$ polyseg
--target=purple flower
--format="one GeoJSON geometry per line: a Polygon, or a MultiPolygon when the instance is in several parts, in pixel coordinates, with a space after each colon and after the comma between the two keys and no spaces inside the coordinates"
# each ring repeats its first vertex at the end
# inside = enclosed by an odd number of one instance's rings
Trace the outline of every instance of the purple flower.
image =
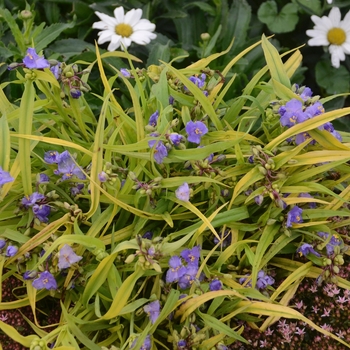
{"type": "Polygon", "coordinates": [[[183,349],[187,347],[187,342],[184,340],[182,339],[178,341],[177,345],[178,349],[183,349]]]}
{"type": "Polygon", "coordinates": [[[295,206],[288,212],[287,217],[286,227],[291,227],[292,225],[292,223],[298,223],[303,222],[301,215],[302,215],[303,210],[297,206],[295,206]]]}
{"type": "Polygon", "coordinates": [[[105,172],[103,171],[99,173],[98,176],[99,180],[102,182],[106,182],[109,178],[108,174],[105,172]]]}
{"type": "Polygon", "coordinates": [[[168,155],[168,151],[163,142],[155,140],[151,140],[147,142],[150,148],[153,148],[155,144],[154,154],[154,158],[157,164],[162,164],[164,158],[168,155]]]}
{"type": "Polygon", "coordinates": [[[26,68],[33,69],[40,69],[49,68],[50,66],[49,62],[43,57],[45,56],[39,56],[36,52],[34,48],[27,48],[27,53],[23,60],[23,62],[26,68]]]}
{"type": "Polygon", "coordinates": [[[182,277],[186,272],[186,268],[182,263],[181,258],[177,256],[172,256],[174,257],[171,257],[168,263],[170,268],[168,270],[166,274],[166,283],[168,283],[177,282],[181,276],[182,277]]]}
{"type": "Polygon", "coordinates": [[[175,196],[176,194],[177,199],[188,202],[190,198],[190,190],[189,186],[185,181],[185,183],[178,187],[176,191],[175,192],[175,196]]]}
{"type": "Polygon", "coordinates": [[[149,231],[145,232],[142,236],[142,238],[151,240],[153,236],[153,232],[152,231],[149,231]]]}
{"type": "Polygon", "coordinates": [[[254,197],[254,199],[255,203],[260,206],[262,203],[264,198],[261,194],[254,197]]]}
{"type": "Polygon", "coordinates": [[[309,87],[305,87],[301,94],[300,95],[301,98],[305,101],[309,99],[311,97],[313,93],[311,89],[309,87]]]}
{"type": "Polygon", "coordinates": [[[169,97],[169,104],[172,105],[173,105],[175,100],[174,97],[170,96],[169,97]]]}
{"type": "Polygon", "coordinates": [[[49,176],[43,173],[39,173],[41,174],[38,174],[37,178],[37,182],[38,184],[49,183],[50,178],[49,177],[49,176]]]}
{"type": "Polygon", "coordinates": [[[258,273],[256,286],[258,290],[259,289],[264,289],[269,285],[270,285],[274,284],[275,280],[270,276],[266,275],[264,271],[260,270],[258,273]]]}
{"type": "MultiPolygon", "coordinates": [[[[239,283],[242,284],[244,284],[246,280],[247,280],[250,275],[248,274],[244,275],[248,277],[242,277],[239,279],[239,283]]],[[[252,286],[251,281],[250,279],[246,285],[246,287],[250,287],[252,286]]]]}
{"type": "Polygon", "coordinates": [[[157,122],[159,117],[159,111],[157,110],[150,116],[148,125],[153,126],[153,127],[157,126],[157,122]]]}
{"type": "Polygon", "coordinates": [[[44,155],[44,161],[49,164],[54,164],[58,163],[59,157],[60,156],[59,152],[55,151],[46,151],[44,155]]]}
{"type": "Polygon", "coordinates": [[[57,80],[59,80],[61,75],[61,64],[59,61],[59,63],[55,65],[50,67],[50,70],[53,74],[57,80]]]}
{"type": "Polygon", "coordinates": [[[80,90],[75,88],[71,88],[70,90],[70,94],[72,98],[77,99],[78,99],[82,94],[80,90]]]}
{"type": "Polygon", "coordinates": [[[160,312],[160,304],[159,299],[148,304],[143,308],[150,318],[152,324],[154,324],[159,316],[160,312]]]}
{"type": "Polygon", "coordinates": [[[202,136],[208,132],[208,130],[206,126],[203,122],[197,121],[195,122],[191,121],[186,124],[186,125],[185,129],[188,135],[188,141],[198,144],[200,143],[201,139],[202,136]]]}
{"type": "Polygon", "coordinates": [[[8,183],[14,181],[14,179],[10,174],[9,172],[3,170],[1,166],[0,167],[0,186],[5,185],[3,184],[8,183]]]}
{"type": "Polygon", "coordinates": [[[72,196],[76,196],[76,195],[80,194],[84,187],[84,184],[82,184],[78,183],[77,185],[76,183],[76,186],[71,187],[70,190],[72,196]]]}
{"type": "Polygon", "coordinates": [[[10,245],[9,245],[6,250],[6,252],[5,256],[7,257],[11,257],[15,255],[16,255],[17,251],[18,251],[18,247],[10,245]]]}
{"type": "Polygon", "coordinates": [[[32,208],[33,213],[36,218],[41,222],[45,223],[49,221],[48,216],[49,215],[51,211],[51,207],[49,205],[45,204],[42,205],[34,204],[32,208]]]}
{"type": "Polygon", "coordinates": [[[298,123],[300,123],[308,119],[306,114],[302,111],[303,106],[302,102],[296,99],[291,99],[293,100],[288,101],[285,106],[280,107],[279,112],[281,116],[280,121],[281,125],[284,126],[291,127],[298,123]]]}
{"type": "Polygon", "coordinates": [[[38,278],[34,280],[32,284],[34,288],[39,289],[56,290],[57,288],[57,283],[54,277],[50,272],[46,271],[45,271],[41,273],[38,278]]]}
{"type": "Polygon", "coordinates": [[[308,119],[309,119],[316,116],[324,113],[325,111],[323,105],[318,101],[315,102],[315,103],[307,107],[304,112],[307,115],[308,119]]]}
{"type": "Polygon", "coordinates": [[[131,76],[131,74],[128,69],[124,68],[122,68],[121,67],[120,72],[125,78],[130,78],[131,76]]]}
{"type": "MultiPolygon", "coordinates": [[[[196,76],[193,76],[189,77],[189,80],[197,86],[197,87],[202,88],[204,86],[206,78],[206,76],[203,72],[200,77],[196,76]]],[[[187,90],[186,86],[185,89],[186,90],[187,90]]]]}
{"type": "Polygon", "coordinates": [[[198,266],[200,255],[200,246],[198,245],[196,246],[195,246],[191,249],[184,249],[180,254],[183,259],[190,265],[193,265],[198,266]]]}
{"type": "Polygon", "coordinates": [[[177,133],[172,133],[169,135],[169,139],[172,144],[176,146],[180,145],[181,141],[185,138],[183,136],[177,133]]]}
{"type": "Polygon", "coordinates": [[[185,289],[189,288],[195,279],[198,271],[198,266],[197,266],[190,264],[187,266],[186,267],[186,271],[184,275],[179,278],[178,284],[181,289],[185,289]]]}
{"type": "MultiPolygon", "coordinates": [[[[295,139],[295,143],[298,145],[302,143],[308,139],[312,137],[306,132],[302,132],[304,133],[300,133],[296,135],[295,139]]],[[[310,142],[310,144],[314,144],[317,142],[314,140],[310,142]]]]}
{"type": "Polygon", "coordinates": [[[74,251],[69,245],[66,244],[60,249],[59,254],[59,259],[58,266],[60,270],[63,269],[68,268],[73,264],[79,262],[82,258],[83,257],[76,255],[74,251]]]}
{"type": "MultiPolygon", "coordinates": [[[[340,246],[342,242],[336,235],[332,235],[331,239],[330,240],[327,244],[326,246],[327,256],[330,256],[334,254],[334,246],[340,246]]],[[[324,232],[318,232],[317,235],[325,240],[327,240],[329,236],[329,234],[324,232]]]]}
{"type": "MultiPolygon", "coordinates": [[[[149,335],[147,335],[144,342],[141,347],[140,350],[150,350],[151,348],[151,340],[149,335]]],[[[130,348],[134,348],[137,342],[138,338],[136,338],[133,342],[130,348]]]]}
{"type": "Polygon", "coordinates": [[[312,254],[318,257],[322,256],[316,251],[314,249],[312,245],[307,243],[304,243],[304,244],[300,246],[297,250],[297,251],[300,255],[301,256],[307,256],[308,254],[312,254]]]}
{"type": "Polygon", "coordinates": [[[68,151],[65,151],[59,155],[58,160],[58,173],[63,174],[62,179],[62,180],[66,180],[72,178],[74,175],[80,179],[83,180],[86,178],[80,167],[76,165],[76,164],[72,157],[68,151]]]}
{"type": "Polygon", "coordinates": [[[0,249],[3,249],[4,248],[6,244],[6,240],[1,238],[0,239],[0,249]]]}
{"type": "Polygon", "coordinates": [[[34,278],[37,278],[35,277],[39,274],[35,271],[27,270],[29,271],[26,271],[23,275],[23,279],[26,280],[30,280],[34,278]]]}
{"type": "MultiPolygon", "coordinates": [[[[305,198],[314,198],[308,193],[300,193],[298,197],[305,198]]],[[[311,209],[315,209],[316,207],[316,203],[314,202],[309,202],[309,206],[311,209]]]]}
{"type": "Polygon", "coordinates": [[[22,198],[21,202],[24,207],[27,208],[31,207],[38,202],[39,202],[44,199],[45,199],[45,196],[42,194],[38,192],[35,192],[30,195],[31,196],[26,196],[22,198]]]}
{"type": "Polygon", "coordinates": [[[209,287],[210,291],[215,291],[222,290],[222,282],[220,280],[216,279],[215,279],[214,280],[210,282],[209,287]]]}

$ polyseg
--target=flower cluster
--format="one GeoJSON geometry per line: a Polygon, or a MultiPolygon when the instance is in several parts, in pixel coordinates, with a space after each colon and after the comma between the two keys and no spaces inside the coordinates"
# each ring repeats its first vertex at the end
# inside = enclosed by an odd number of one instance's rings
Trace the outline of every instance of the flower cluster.
{"type": "Polygon", "coordinates": [[[86,177],[81,168],[75,161],[71,154],[67,151],[60,153],[56,151],[49,151],[45,153],[44,158],[45,162],[49,164],[57,164],[57,169],[53,172],[57,175],[62,175],[61,179],[66,180],[70,179],[75,175],[78,179],[85,180],[86,177]]]}
{"type": "MultiPolygon", "coordinates": [[[[177,282],[181,289],[185,289],[189,288],[196,278],[198,271],[199,266],[200,250],[200,246],[196,246],[191,249],[184,249],[180,254],[180,256],[173,256],[170,258],[168,263],[170,268],[168,270],[166,274],[166,283],[172,283],[177,282]]],[[[203,278],[199,275],[199,279],[203,278]]]]}
{"type": "MultiPolygon", "coordinates": [[[[255,288],[259,290],[263,290],[267,288],[269,285],[273,285],[275,282],[274,278],[268,275],[262,270],[258,271],[257,280],[255,288]]],[[[248,279],[248,281],[245,285],[245,286],[250,287],[252,286],[251,281],[249,278],[250,277],[242,277],[239,279],[239,283],[242,284],[244,284],[248,279]]],[[[248,276],[250,275],[245,275],[248,276]]]]}
{"type": "Polygon", "coordinates": [[[148,315],[152,324],[154,324],[156,321],[160,313],[160,302],[157,300],[154,301],[146,305],[143,309],[148,315]]]}
{"type": "MultiPolygon", "coordinates": [[[[300,99],[295,98],[281,105],[278,109],[278,113],[280,117],[280,121],[281,125],[289,128],[321,114],[325,112],[323,105],[319,101],[319,96],[312,97],[312,92],[310,88],[306,87],[299,87],[296,83],[293,87],[293,91],[298,95],[300,99]]],[[[321,130],[325,130],[340,141],[342,139],[339,133],[333,127],[332,123],[328,122],[318,128],[321,130]]],[[[306,132],[296,134],[295,143],[298,145],[304,142],[305,140],[310,138],[310,135],[306,132]]],[[[316,143],[313,139],[310,143],[316,143]]]]}

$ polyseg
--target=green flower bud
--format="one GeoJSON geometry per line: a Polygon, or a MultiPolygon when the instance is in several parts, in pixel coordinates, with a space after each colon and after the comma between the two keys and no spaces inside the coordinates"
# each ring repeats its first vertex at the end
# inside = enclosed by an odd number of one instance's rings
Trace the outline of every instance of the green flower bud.
{"type": "Polygon", "coordinates": [[[125,260],[125,264],[129,264],[133,262],[135,258],[135,255],[133,254],[129,255],[125,260]]]}
{"type": "Polygon", "coordinates": [[[27,10],[22,10],[24,11],[21,11],[20,15],[21,19],[26,20],[31,19],[33,17],[33,13],[31,11],[27,10]]]}
{"type": "Polygon", "coordinates": [[[258,169],[261,174],[266,175],[267,175],[267,171],[264,167],[260,166],[259,165],[258,169]]]}
{"type": "Polygon", "coordinates": [[[332,268],[334,273],[338,274],[340,271],[339,267],[337,266],[333,266],[332,268]]]}
{"type": "Polygon", "coordinates": [[[200,36],[202,41],[206,42],[210,40],[211,37],[209,33],[202,33],[200,36]]]}

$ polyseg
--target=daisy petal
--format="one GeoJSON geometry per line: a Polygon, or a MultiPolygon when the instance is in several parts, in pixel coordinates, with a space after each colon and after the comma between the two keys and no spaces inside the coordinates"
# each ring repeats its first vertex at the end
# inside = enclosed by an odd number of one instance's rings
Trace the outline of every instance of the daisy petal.
{"type": "Polygon", "coordinates": [[[99,12],[97,11],[94,13],[100,18],[102,22],[104,22],[108,25],[112,27],[113,27],[117,24],[115,19],[114,18],[107,15],[99,12]]]}
{"type": "Polygon", "coordinates": [[[136,25],[140,20],[142,16],[142,10],[140,9],[133,9],[126,13],[125,17],[124,22],[132,26],[136,25]]]}
{"type": "Polygon", "coordinates": [[[117,7],[114,11],[114,15],[116,19],[116,24],[123,23],[124,21],[124,9],[121,5],[120,7],[117,7]]]}

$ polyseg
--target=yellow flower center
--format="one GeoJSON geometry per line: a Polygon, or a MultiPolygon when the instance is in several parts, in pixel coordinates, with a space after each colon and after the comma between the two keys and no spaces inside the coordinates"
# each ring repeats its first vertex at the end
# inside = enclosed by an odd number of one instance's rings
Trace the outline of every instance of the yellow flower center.
{"type": "Polygon", "coordinates": [[[129,37],[131,36],[133,32],[133,28],[129,25],[124,23],[119,23],[115,28],[115,33],[123,37],[129,37]]]}
{"type": "Polygon", "coordinates": [[[201,130],[197,128],[194,130],[197,135],[200,134],[202,134],[201,130]]]}
{"type": "Polygon", "coordinates": [[[338,45],[342,45],[346,40],[346,35],[345,31],[341,28],[335,27],[328,31],[327,36],[327,38],[330,43],[331,44],[338,45]]]}

